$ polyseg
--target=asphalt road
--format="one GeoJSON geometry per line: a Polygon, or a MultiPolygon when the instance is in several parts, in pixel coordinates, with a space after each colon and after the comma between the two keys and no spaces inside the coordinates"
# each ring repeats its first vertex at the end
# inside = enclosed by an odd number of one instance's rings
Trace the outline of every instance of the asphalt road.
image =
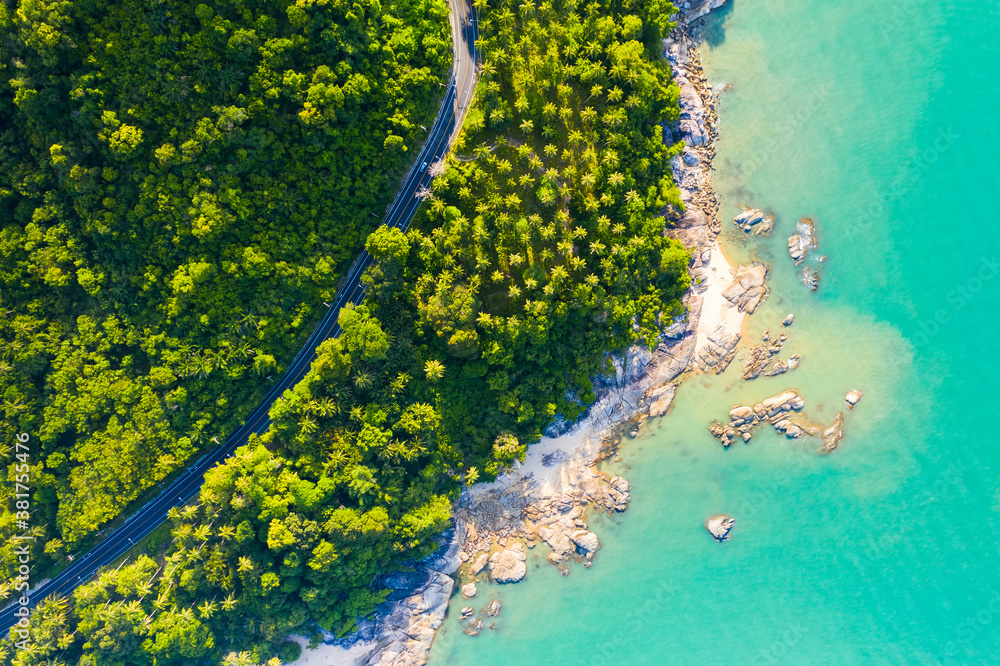
{"type": "MultiPolygon", "coordinates": [[[[225,444],[208,451],[167,488],[130,517],[88,552],[75,558],[70,566],[43,586],[30,594],[33,602],[55,593],[67,596],[79,585],[91,578],[100,568],[113,562],[165,521],[170,508],[186,505],[198,494],[206,471],[229,456],[239,447],[246,444],[251,434],[263,435],[270,425],[269,410],[274,401],[303,378],[315,357],[318,345],[329,337],[339,337],[341,330],[337,322],[340,309],[349,303],[358,304],[365,299],[365,290],[359,279],[372,262],[372,257],[364,250],[349,273],[335,300],[285,372],[243,424],[225,440],[225,444]]],[[[416,193],[431,183],[430,166],[445,156],[470,105],[476,81],[476,64],[475,42],[478,36],[478,23],[467,0],[452,0],[450,16],[454,46],[453,77],[434,123],[416,160],[386,214],[383,224],[406,230],[421,202],[416,193]]],[[[0,633],[5,634],[16,622],[16,603],[0,611],[0,633]]]]}

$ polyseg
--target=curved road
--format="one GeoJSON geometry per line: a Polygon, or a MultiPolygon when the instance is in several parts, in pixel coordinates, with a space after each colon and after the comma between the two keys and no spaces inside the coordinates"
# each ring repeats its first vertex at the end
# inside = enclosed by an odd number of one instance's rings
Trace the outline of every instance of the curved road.
{"type": "MultiPolygon", "coordinates": [[[[251,434],[264,434],[270,425],[269,411],[273,402],[302,379],[314,359],[317,346],[327,338],[340,336],[341,330],[337,322],[340,309],[347,304],[360,304],[366,296],[360,278],[372,262],[372,257],[364,250],[351,269],[337,297],[284,374],[240,427],[226,439],[226,443],[207,452],[159,495],[144,506],[87,553],[78,557],[66,570],[30,594],[33,602],[55,592],[67,596],[79,585],[91,578],[100,568],[113,562],[166,520],[168,511],[191,501],[199,491],[206,471],[229,456],[239,447],[246,444],[251,434]]],[[[470,105],[475,86],[477,58],[475,43],[478,36],[478,22],[466,0],[451,0],[450,20],[452,27],[454,54],[453,76],[438,114],[421,151],[388,210],[382,224],[406,230],[421,201],[417,196],[418,190],[430,186],[429,166],[445,156],[470,105]]],[[[0,634],[4,634],[18,621],[13,612],[19,608],[15,603],[0,611],[0,634]]]]}

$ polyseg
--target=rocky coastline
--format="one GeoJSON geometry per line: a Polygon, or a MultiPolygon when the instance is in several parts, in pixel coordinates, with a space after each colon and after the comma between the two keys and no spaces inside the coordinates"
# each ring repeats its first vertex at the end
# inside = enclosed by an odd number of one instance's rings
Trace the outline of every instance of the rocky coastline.
{"type": "MultiPolygon", "coordinates": [[[[530,448],[525,464],[494,481],[466,490],[454,509],[454,527],[443,535],[438,553],[378,582],[392,591],[372,620],[364,620],[349,638],[328,641],[320,663],[360,666],[415,666],[426,662],[436,630],[444,620],[452,595],[467,602],[477,598],[482,610],[466,604],[458,614],[464,632],[471,635],[494,628],[501,608],[499,600],[480,599],[481,582],[514,583],[526,577],[528,556],[537,548],[546,551],[545,560],[568,576],[574,563],[589,568],[600,550],[600,536],[589,529],[588,520],[599,513],[610,515],[626,510],[630,501],[630,483],[621,476],[610,476],[597,469],[597,463],[614,455],[625,434],[636,437],[648,419],[668,414],[680,377],[686,372],[722,372],[733,359],[742,336],[743,319],[768,297],[766,282],[769,267],[757,263],[733,268],[715,240],[720,231],[719,206],[711,180],[717,130],[717,98],[702,69],[697,48],[701,38],[697,20],[728,0],[702,0],[683,4],[677,28],[664,43],[665,54],[680,90],[681,116],[675,127],[664,127],[665,140],[684,140],[685,148],[672,164],[685,212],[667,209],[665,234],[682,242],[692,252],[692,287],[685,296],[686,317],[669,326],[655,351],[636,345],[620,355],[609,355],[615,373],[593,379],[597,399],[578,423],[557,421],[546,432],[546,438],[530,448]]],[[[306,652],[298,663],[308,664],[306,652]]]]}

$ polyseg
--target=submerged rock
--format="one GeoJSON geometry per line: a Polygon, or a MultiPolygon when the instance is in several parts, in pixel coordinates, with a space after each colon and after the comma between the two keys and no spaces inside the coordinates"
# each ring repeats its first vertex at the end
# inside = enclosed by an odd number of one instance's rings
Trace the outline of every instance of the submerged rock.
{"type": "Polygon", "coordinates": [[[485,610],[488,616],[495,617],[499,615],[502,609],[502,605],[500,601],[494,598],[488,605],[485,610]]]}
{"type": "Polygon", "coordinates": [[[817,291],[820,281],[820,277],[819,273],[816,269],[807,266],[803,268],[799,275],[800,281],[812,291],[817,291]]]}
{"type": "MultiPolygon", "coordinates": [[[[771,340],[768,331],[762,337],[763,343],[751,348],[747,356],[742,376],[744,380],[751,380],[756,378],[762,373],[773,357],[779,353],[784,343],[787,339],[787,335],[783,333],[775,340],[771,340]]],[[[787,370],[787,364],[785,364],[785,370],[787,370]]]]}
{"type": "Polygon", "coordinates": [[[828,454],[837,448],[843,436],[843,413],[839,411],[832,424],[822,432],[822,446],[820,450],[820,454],[828,454]]]}
{"type": "Polygon", "coordinates": [[[853,389],[846,395],[845,400],[846,405],[849,409],[853,409],[856,404],[861,400],[863,396],[863,392],[859,389],[853,389]]]}
{"type": "Polygon", "coordinates": [[[720,543],[728,540],[730,532],[735,525],[736,521],[728,515],[720,514],[707,518],[704,524],[708,532],[720,543]]]}

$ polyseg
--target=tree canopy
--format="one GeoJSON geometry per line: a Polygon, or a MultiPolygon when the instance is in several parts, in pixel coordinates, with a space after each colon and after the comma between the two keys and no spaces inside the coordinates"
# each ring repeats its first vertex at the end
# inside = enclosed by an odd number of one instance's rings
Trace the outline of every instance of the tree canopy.
{"type": "MultiPolygon", "coordinates": [[[[134,113],[144,79],[100,93],[129,40],[104,38],[85,21],[46,19],[29,37],[25,15],[2,14],[8,42],[19,44],[30,72],[54,68],[69,81],[92,72],[83,100],[129,99],[91,114],[91,143],[60,138],[71,126],[48,121],[53,138],[22,145],[7,133],[5,158],[24,167],[1,201],[14,217],[0,242],[15,271],[5,276],[5,374],[10,428],[38,427],[47,448],[44,470],[56,532],[70,544],[88,531],[83,520],[108,519],[142,488],[147,473],[168,475],[249,402],[251,387],[279,371],[361,237],[375,261],[365,275],[367,301],[339,313],[343,336],[322,343],[306,377],[271,406],[271,428],[207,474],[199,499],[172,513],[168,543],[147,543],[120,567],[103,572],[68,599],[48,598],[37,607],[30,653],[0,642],[0,663],[27,666],[52,662],[80,665],[271,664],[296,654],[286,637],[324,629],[343,635],[387,596],[378,577],[432,551],[463,485],[493,478],[517,459],[557,415],[574,420],[595,398],[590,378],[607,370],[608,353],[635,343],[656,345],[663,327],[681,312],[689,255],[663,235],[663,209],[682,206],[668,167],[679,146],[664,145],[663,124],[676,120],[678,93],[658,52],[675,8],[667,2],[477,0],[483,58],[476,98],[453,154],[441,165],[410,232],[374,227],[365,219],[388,200],[406,149],[419,139],[415,118],[429,105],[447,42],[443,5],[353,5],[298,1],[293,7],[198,6],[167,14],[161,29],[145,6],[146,28],[130,23],[147,40],[179,49],[218,47],[218,57],[187,60],[187,96],[224,96],[222,70],[253,71],[239,93],[211,116],[173,106],[177,133],[134,113]],[[67,189],[59,171],[93,163],[102,158],[86,203],[67,189]],[[327,62],[296,65],[320,43],[327,62]],[[202,65],[219,76],[197,89],[202,65]],[[403,85],[404,99],[371,84],[403,85]],[[73,490],[102,483],[92,497],[73,490]],[[80,48],[88,57],[62,61],[80,48]],[[391,169],[375,176],[378,159],[391,169]]],[[[27,128],[41,119],[21,117],[21,103],[60,98],[35,76],[18,75],[7,110],[27,128]]],[[[92,27],[134,21],[113,8],[93,12],[92,27]]]]}
{"type": "MultiPolygon", "coordinates": [[[[390,201],[411,149],[419,146],[452,57],[446,3],[442,0],[260,2],[256,0],[204,4],[182,0],[125,2],[24,0],[0,5],[0,373],[5,442],[21,430],[35,436],[33,483],[38,486],[33,523],[71,552],[153,485],[180,469],[194,454],[234,427],[282,370],[335,293],[336,282],[390,201]]],[[[0,515],[0,532],[9,537],[13,518],[0,515]]]]}

